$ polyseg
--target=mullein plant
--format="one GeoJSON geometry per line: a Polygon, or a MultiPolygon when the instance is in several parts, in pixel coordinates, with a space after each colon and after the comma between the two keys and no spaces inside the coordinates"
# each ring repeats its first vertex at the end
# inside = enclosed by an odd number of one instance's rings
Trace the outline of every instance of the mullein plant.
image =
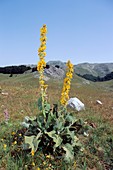
{"type": "Polygon", "coordinates": [[[37,65],[37,70],[39,73],[39,81],[41,93],[41,97],[39,101],[41,100],[42,106],[41,104],[42,109],[41,109],[43,113],[43,114],[45,118],[45,107],[47,103],[47,96],[46,91],[48,86],[49,85],[45,84],[44,77],[44,69],[46,66],[45,58],[46,54],[45,49],[46,51],[46,42],[47,38],[46,36],[47,32],[47,28],[46,25],[42,25],[44,26],[40,29],[40,40],[41,44],[38,50],[39,59],[40,59],[37,65]]]}
{"type": "Polygon", "coordinates": [[[25,142],[23,146],[23,149],[31,149],[31,154],[33,158],[38,152],[38,150],[42,151],[45,155],[50,155],[55,158],[57,158],[60,156],[61,159],[69,163],[74,163],[74,158],[80,150],[81,148],[81,143],[79,142],[78,135],[78,131],[80,134],[81,121],[76,119],[72,114],[68,112],[66,108],[68,99],[69,99],[69,94],[72,76],[73,74],[73,65],[69,60],[66,65],[67,65],[66,78],[64,79],[64,83],[61,95],[60,104],[61,102],[61,109],[58,109],[58,106],[55,104],[51,110],[50,104],[47,101],[47,86],[44,80],[44,69],[46,65],[45,58],[46,54],[45,50],[46,50],[46,39],[47,28],[44,24],[40,31],[41,33],[41,39],[40,37],[41,44],[38,50],[39,59],[40,59],[37,66],[37,69],[39,73],[39,82],[40,86],[41,96],[38,101],[38,106],[40,111],[37,115],[37,116],[33,118],[25,117],[25,119],[23,123],[24,127],[26,127],[27,130],[25,134],[25,142]]]}
{"type": "Polygon", "coordinates": [[[62,90],[60,102],[62,106],[63,105],[66,109],[66,107],[68,103],[69,97],[69,93],[70,89],[71,81],[73,74],[73,64],[69,61],[71,60],[69,60],[66,65],[67,65],[67,71],[66,76],[64,80],[63,89],[62,90]]]}

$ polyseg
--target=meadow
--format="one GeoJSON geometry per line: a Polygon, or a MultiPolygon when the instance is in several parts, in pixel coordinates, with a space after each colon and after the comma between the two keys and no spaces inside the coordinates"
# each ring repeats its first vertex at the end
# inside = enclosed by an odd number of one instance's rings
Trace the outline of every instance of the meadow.
{"type": "MultiPolygon", "coordinates": [[[[0,170],[13,170],[20,169],[18,170],[31,169],[54,169],[63,170],[69,169],[62,160],[54,160],[54,158],[50,159],[42,155],[41,151],[39,151],[38,156],[34,158],[36,166],[32,164],[32,159],[31,155],[21,152],[17,160],[14,152],[17,152],[16,148],[18,144],[18,141],[16,142],[17,139],[22,142],[24,141],[23,137],[24,135],[22,129],[21,123],[25,116],[35,116],[39,111],[37,105],[37,101],[40,95],[39,81],[38,78],[34,78],[33,73],[26,73],[28,74],[17,75],[13,75],[13,77],[9,77],[9,75],[5,74],[0,74],[0,85],[1,89],[0,98],[0,127],[1,131],[0,136],[0,170]],[[10,117],[9,123],[5,123],[4,112],[6,108],[10,117]],[[4,94],[1,93],[4,92],[4,94]]],[[[85,105],[85,110],[77,113],[74,109],[69,111],[78,119],[82,119],[87,125],[86,129],[87,135],[79,135],[80,141],[82,143],[84,150],[77,155],[76,160],[76,167],[71,165],[70,169],[83,170],[113,170],[113,85],[112,87],[113,82],[112,80],[107,82],[91,82],[87,84],[85,80],[79,77],[74,74],[71,85],[71,88],[69,96],[79,98],[85,105]],[[101,105],[97,104],[95,100],[100,100],[103,104],[101,105]]],[[[48,85],[47,93],[48,100],[52,106],[54,103],[59,104],[59,101],[63,84],[63,80],[51,79],[46,82],[48,85]]]]}

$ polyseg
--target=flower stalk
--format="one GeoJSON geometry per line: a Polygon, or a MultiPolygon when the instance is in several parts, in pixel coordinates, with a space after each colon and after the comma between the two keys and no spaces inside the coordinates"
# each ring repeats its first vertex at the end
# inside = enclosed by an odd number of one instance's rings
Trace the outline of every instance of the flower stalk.
{"type": "Polygon", "coordinates": [[[69,94],[71,81],[73,74],[73,64],[69,61],[71,60],[69,60],[66,65],[67,67],[66,77],[65,77],[63,85],[63,89],[62,90],[60,102],[61,104],[62,105],[66,108],[69,97],[69,94]]]}
{"type": "Polygon", "coordinates": [[[41,42],[40,46],[38,50],[39,59],[40,59],[37,65],[37,69],[39,73],[40,76],[39,77],[40,88],[41,92],[42,104],[42,110],[44,113],[44,105],[47,97],[46,93],[47,87],[48,85],[45,84],[44,77],[44,69],[46,66],[45,58],[46,54],[45,49],[46,51],[46,42],[47,38],[46,37],[47,29],[46,25],[42,25],[44,26],[40,29],[40,42],[41,42]]]}

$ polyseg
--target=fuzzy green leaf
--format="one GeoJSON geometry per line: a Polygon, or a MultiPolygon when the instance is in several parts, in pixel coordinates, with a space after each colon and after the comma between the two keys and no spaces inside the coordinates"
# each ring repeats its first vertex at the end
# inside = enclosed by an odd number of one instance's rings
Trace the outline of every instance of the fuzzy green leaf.
{"type": "Polygon", "coordinates": [[[78,119],[76,119],[72,116],[68,114],[67,113],[66,120],[66,121],[70,122],[72,124],[78,121],[78,119]]]}
{"type": "Polygon", "coordinates": [[[54,148],[55,148],[61,145],[62,141],[63,141],[61,137],[59,135],[58,136],[54,130],[50,132],[46,132],[47,135],[48,133],[48,136],[52,138],[55,143],[54,148]]]}
{"type": "Polygon", "coordinates": [[[29,148],[33,148],[31,149],[35,151],[38,149],[38,145],[40,141],[39,139],[42,134],[40,131],[36,137],[35,135],[29,136],[25,136],[25,144],[29,144],[29,148]]]}
{"type": "Polygon", "coordinates": [[[33,148],[31,149],[34,150],[34,146],[33,141],[35,137],[35,135],[31,135],[33,136],[25,136],[25,144],[29,144],[29,148],[33,148]]]}
{"type": "Polygon", "coordinates": [[[54,139],[53,137],[53,141],[57,144],[54,145],[55,148],[61,145],[62,141],[63,141],[61,137],[57,135],[56,134],[54,139]]]}
{"type": "Polygon", "coordinates": [[[66,153],[64,157],[64,160],[69,163],[70,162],[73,160],[74,156],[73,147],[68,143],[66,144],[62,147],[66,153]]]}
{"type": "Polygon", "coordinates": [[[37,136],[33,139],[34,150],[35,152],[38,148],[38,146],[41,140],[39,139],[42,135],[42,133],[40,131],[37,136]]]}

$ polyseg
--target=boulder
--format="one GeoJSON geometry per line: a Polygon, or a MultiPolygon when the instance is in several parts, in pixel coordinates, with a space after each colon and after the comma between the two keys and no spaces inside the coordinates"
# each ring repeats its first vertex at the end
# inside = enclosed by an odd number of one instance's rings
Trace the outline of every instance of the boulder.
{"type": "Polygon", "coordinates": [[[74,97],[75,98],[70,98],[68,101],[68,105],[67,106],[72,108],[78,111],[85,110],[85,106],[78,98],[74,97]]]}

